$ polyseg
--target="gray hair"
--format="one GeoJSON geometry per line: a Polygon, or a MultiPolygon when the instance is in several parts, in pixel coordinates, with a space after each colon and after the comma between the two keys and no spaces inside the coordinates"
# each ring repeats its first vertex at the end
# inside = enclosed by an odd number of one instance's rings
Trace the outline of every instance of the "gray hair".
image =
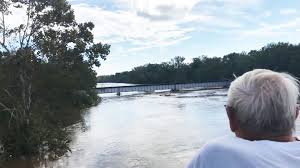
{"type": "Polygon", "coordinates": [[[254,133],[272,135],[276,136],[281,135],[287,135],[288,133],[292,133],[295,128],[297,102],[299,95],[299,81],[287,73],[280,73],[264,69],[257,69],[246,73],[236,79],[231,83],[228,94],[228,100],[227,105],[233,108],[240,125],[240,128],[254,133]]]}

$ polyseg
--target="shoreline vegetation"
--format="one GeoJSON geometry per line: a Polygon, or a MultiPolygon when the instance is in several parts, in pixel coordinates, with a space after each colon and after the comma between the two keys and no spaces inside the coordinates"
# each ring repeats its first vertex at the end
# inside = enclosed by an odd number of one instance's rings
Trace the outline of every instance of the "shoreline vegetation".
{"type": "Polygon", "coordinates": [[[115,75],[98,76],[98,82],[102,83],[106,82],[121,83],[150,84],[162,84],[185,83],[193,83],[215,81],[234,80],[234,75],[239,76],[248,71],[259,68],[273,70],[281,72],[287,72],[297,77],[300,77],[300,44],[293,44],[280,42],[278,43],[272,43],[265,46],[258,50],[252,50],[249,52],[235,53],[231,53],[222,57],[215,57],[201,56],[193,59],[191,63],[185,63],[185,57],[178,56],[168,62],[164,62],[159,64],[148,64],[136,67],[129,71],[113,74],[115,75]]]}
{"type": "Polygon", "coordinates": [[[0,3],[0,75],[0,167],[12,160],[30,160],[39,161],[56,160],[65,154],[70,151],[69,146],[71,140],[71,136],[66,127],[81,120],[84,109],[88,108],[98,103],[100,99],[95,91],[97,82],[96,73],[92,68],[100,66],[100,60],[105,60],[110,52],[110,44],[94,43],[94,37],[92,33],[94,26],[93,22],[81,23],[75,21],[74,11],[66,0],[37,1],[11,0],[2,0],[0,3]],[[21,24],[14,27],[6,23],[7,17],[15,12],[21,10],[23,11],[27,19],[21,24]]]}

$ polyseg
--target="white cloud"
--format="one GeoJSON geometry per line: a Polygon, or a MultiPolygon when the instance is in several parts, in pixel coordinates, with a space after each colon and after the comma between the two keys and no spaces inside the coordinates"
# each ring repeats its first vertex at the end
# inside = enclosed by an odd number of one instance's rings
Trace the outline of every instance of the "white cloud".
{"type": "Polygon", "coordinates": [[[196,20],[200,22],[208,21],[212,17],[206,16],[198,16],[190,15],[183,19],[174,20],[161,22],[159,21],[153,21],[148,19],[144,17],[139,16],[132,12],[124,10],[112,11],[105,10],[101,8],[96,6],[92,6],[84,4],[77,4],[72,6],[75,11],[76,19],[80,22],[92,21],[95,25],[94,34],[97,40],[98,40],[110,43],[125,43],[132,46],[128,51],[135,51],[148,48],[155,47],[162,47],[170,45],[188,39],[187,34],[194,31],[194,27],[182,26],[180,25],[182,24],[196,20]]]}
{"type": "MultiPolygon", "coordinates": [[[[131,52],[136,52],[151,48],[170,46],[191,38],[189,34],[195,31],[202,32],[217,32],[230,31],[243,28],[243,19],[248,16],[244,9],[254,8],[260,5],[263,0],[175,0],[112,0],[112,6],[118,6],[117,8],[111,9],[103,8],[100,6],[94,6],[83,3],[76,3],[72,5],[75,11],[76,19],[80,22],[92,21],[95,25],[94,33],[96,40],[116,45],[121,45],[125,46],[123,52],[116,54],[127,54],[131,52]],[[209,10],[202,11],[198,9],[199,6],[209,10]]],[[[270,16],[270,12],[264,12],[262,17],[270,16]]]]}
{"type": "Polygon", "coordinates": [[[221,1],[221,2],[234,4],[239,6],[248,7],[256,5],[260,5],[261,4],[263,0],[218,0],[216,1],[221,1]]]}
{"type": "Polygon", "coordinates": [[[25,9],[19,8],[20,9],[10,7],[10,11],[14,14],[13,15],[9,15],[5,16],[5,20],[8,25],[5,26],[8,26],[10,28],[14,28],[20,25],[21,24],[25,24],[27,20],[26,13],[25,9]]]}
{"type": "Polygon", "coordinates": [[[238,14],[243,13],[243,10],[247,9],[251,9],[251,10],[259,8],[264,0],[202,0],[201,2],[200,0],[199,6],[204,6],[204,7],[209,9],[209,10],[213,10],[215,12],[219,10],[221,10],[225,13],[238,14]]]}
{"type": "MultiPolygon", "coordinates": [[[[113,0],[111,5],[113,6],[118,5],[122,7],[115,10],[104,9],[100,6],[94,6],[83,3],[75,2],[77,0],[67,0],[71,3],[75,3],[71,6],[75,12],[76,19],[80,22],[92,21],[95,25],[94,33],[96,40],[113,44],[126,43],[126,48],[130,51],[138,51],[149,48],[156,47],[162,47],[172,45],[191,38],[189,34],[194,31],[212,32],[213,31],[218,32],[223,29],[238,29],[243,27],[242,22],[227,16],[234,13],[235,15],[244,14],[241,10],[247,8],[258,5],[262,0],[183,0],[113,0]],[[206,5],[207,9],[211,10],[211,13],[192,10],[198,5],[206,5]],[[223,16],[215,13],[217,11],[220,4],[225,8],[227,13],[223,16]],[[230,10],[231,8],[235,10],[230,10]]],[[[17,13],[10,18],[11,24],[12,24],[26,20],[17,13]]]]}
{"type": "Polygon", "coordinates": [[[250,37],[274,37],[283,35],[287,35],[291,33],[292,32],[297,32],[300,26],[300,17],[293,19],[283,23],[274,24],[270,24],[266,23],[261,24],[262,26],[256,29],[250,30],[245,30],[241,31],[241,38],[250,37]]]}
{"type": "Polygon", "coordinates": [[[202,0],[117,0],[115,1],[123,3],[125,6],[129,7],[130,10],[134,12],[138,15],[147,18],[151,20],[165,20],[180,19],[186,16],[192,9],[195,5],[201,1],[202,0]]]}
{"type": "Polygon", "coordinates": [[[279,11],[281,15],[293,15],[297,14],[297,10],[295,9],[289,8],[285,8],[287,9],[282,9],[279,11]]]}

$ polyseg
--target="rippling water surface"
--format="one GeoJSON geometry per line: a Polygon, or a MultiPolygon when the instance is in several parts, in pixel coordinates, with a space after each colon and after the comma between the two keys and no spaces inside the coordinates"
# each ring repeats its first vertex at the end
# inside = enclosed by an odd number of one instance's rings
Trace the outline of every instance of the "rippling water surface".
{"type": "Polygon", "coordinates": [[[85,117],[87,128],[84,130],[80,129],[76,130],[71,148],[73,152],[67,156],[54,163],[54,167],[85,168],[167,168],[184,167],[204,143],[216,137],[231,134],[229,128],[225,110],[223,105],[226,104],[226,90],[217,90],[215,91],[197,91],[167,95],[163,93],[152,94],[126,95],[119,97],[112,95],[102,95],[104,98],[102,103],[96,107],[91,108],[87,113],[85,117]]]}

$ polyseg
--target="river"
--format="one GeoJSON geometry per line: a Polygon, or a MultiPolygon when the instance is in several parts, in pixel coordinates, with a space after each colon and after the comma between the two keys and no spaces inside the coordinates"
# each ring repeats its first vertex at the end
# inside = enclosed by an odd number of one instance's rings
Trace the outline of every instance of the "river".
{"type": "Polygon", "coordinates": [[[201,147],[206,142],[217,137],[232,134],[229,129],[224,106],[227,99],[227,90],[214,90],[212,91],[197,91],[177,93],[166,95],[162,93],[148,94],[129,94],[119,97],[111,94],[107,95],[102,95],[103,99],[102,103],[96,107],[91,108],[88,112],[85,117],[87,129],[85,131],[79,130],[74,136],[74,141],[71,146],[72,154],[61,159],[55,163],[56,167],[101,168],[167,168],[184,167],[201,147]]]}
{"type": "Polygon", "coordinates": [[[97,168],[160,168],[162,167],[167,168],[184,167],[202,145],[209,140],[219,136],[231,134],[228,127],[224,105],[226,102],[226,90],[219,90],[217,91],[197,91],[181,93],[175,93],[166,96],[162,93],[150,94],[141,94],[127,95],[119,97],[114,95],[102,95],[103,99],[102,103],[96,107],[90,109],[85,118],[88,129],[85,131],[78,130],[74,137],[74,142],[71,146],[72,154],[59,160],[55,165],[60,167],[97,168]]]}
{"type": "MultiPolygon", "coordinates": [[[[60,168],[163,168],[178,168],[185,167],[202,145],[208,141],[217,137],[227,135],[233,135],[230,131],[224,107],[227,99],[227,90],[211,90],[209,91],[193,91],[167,94],[163,93],[143,94],[133,94],[129,93],[118,96],[112,94],[100,95],[104,99],[98,106],[88,109],[84,116],[85,124],[79,123],[75,127],[74,131],[73,141],[70,147],[73,152],[48,165],[60,168]]],[[[297,126],[300,130],[299,121],[297,126]]]]}

